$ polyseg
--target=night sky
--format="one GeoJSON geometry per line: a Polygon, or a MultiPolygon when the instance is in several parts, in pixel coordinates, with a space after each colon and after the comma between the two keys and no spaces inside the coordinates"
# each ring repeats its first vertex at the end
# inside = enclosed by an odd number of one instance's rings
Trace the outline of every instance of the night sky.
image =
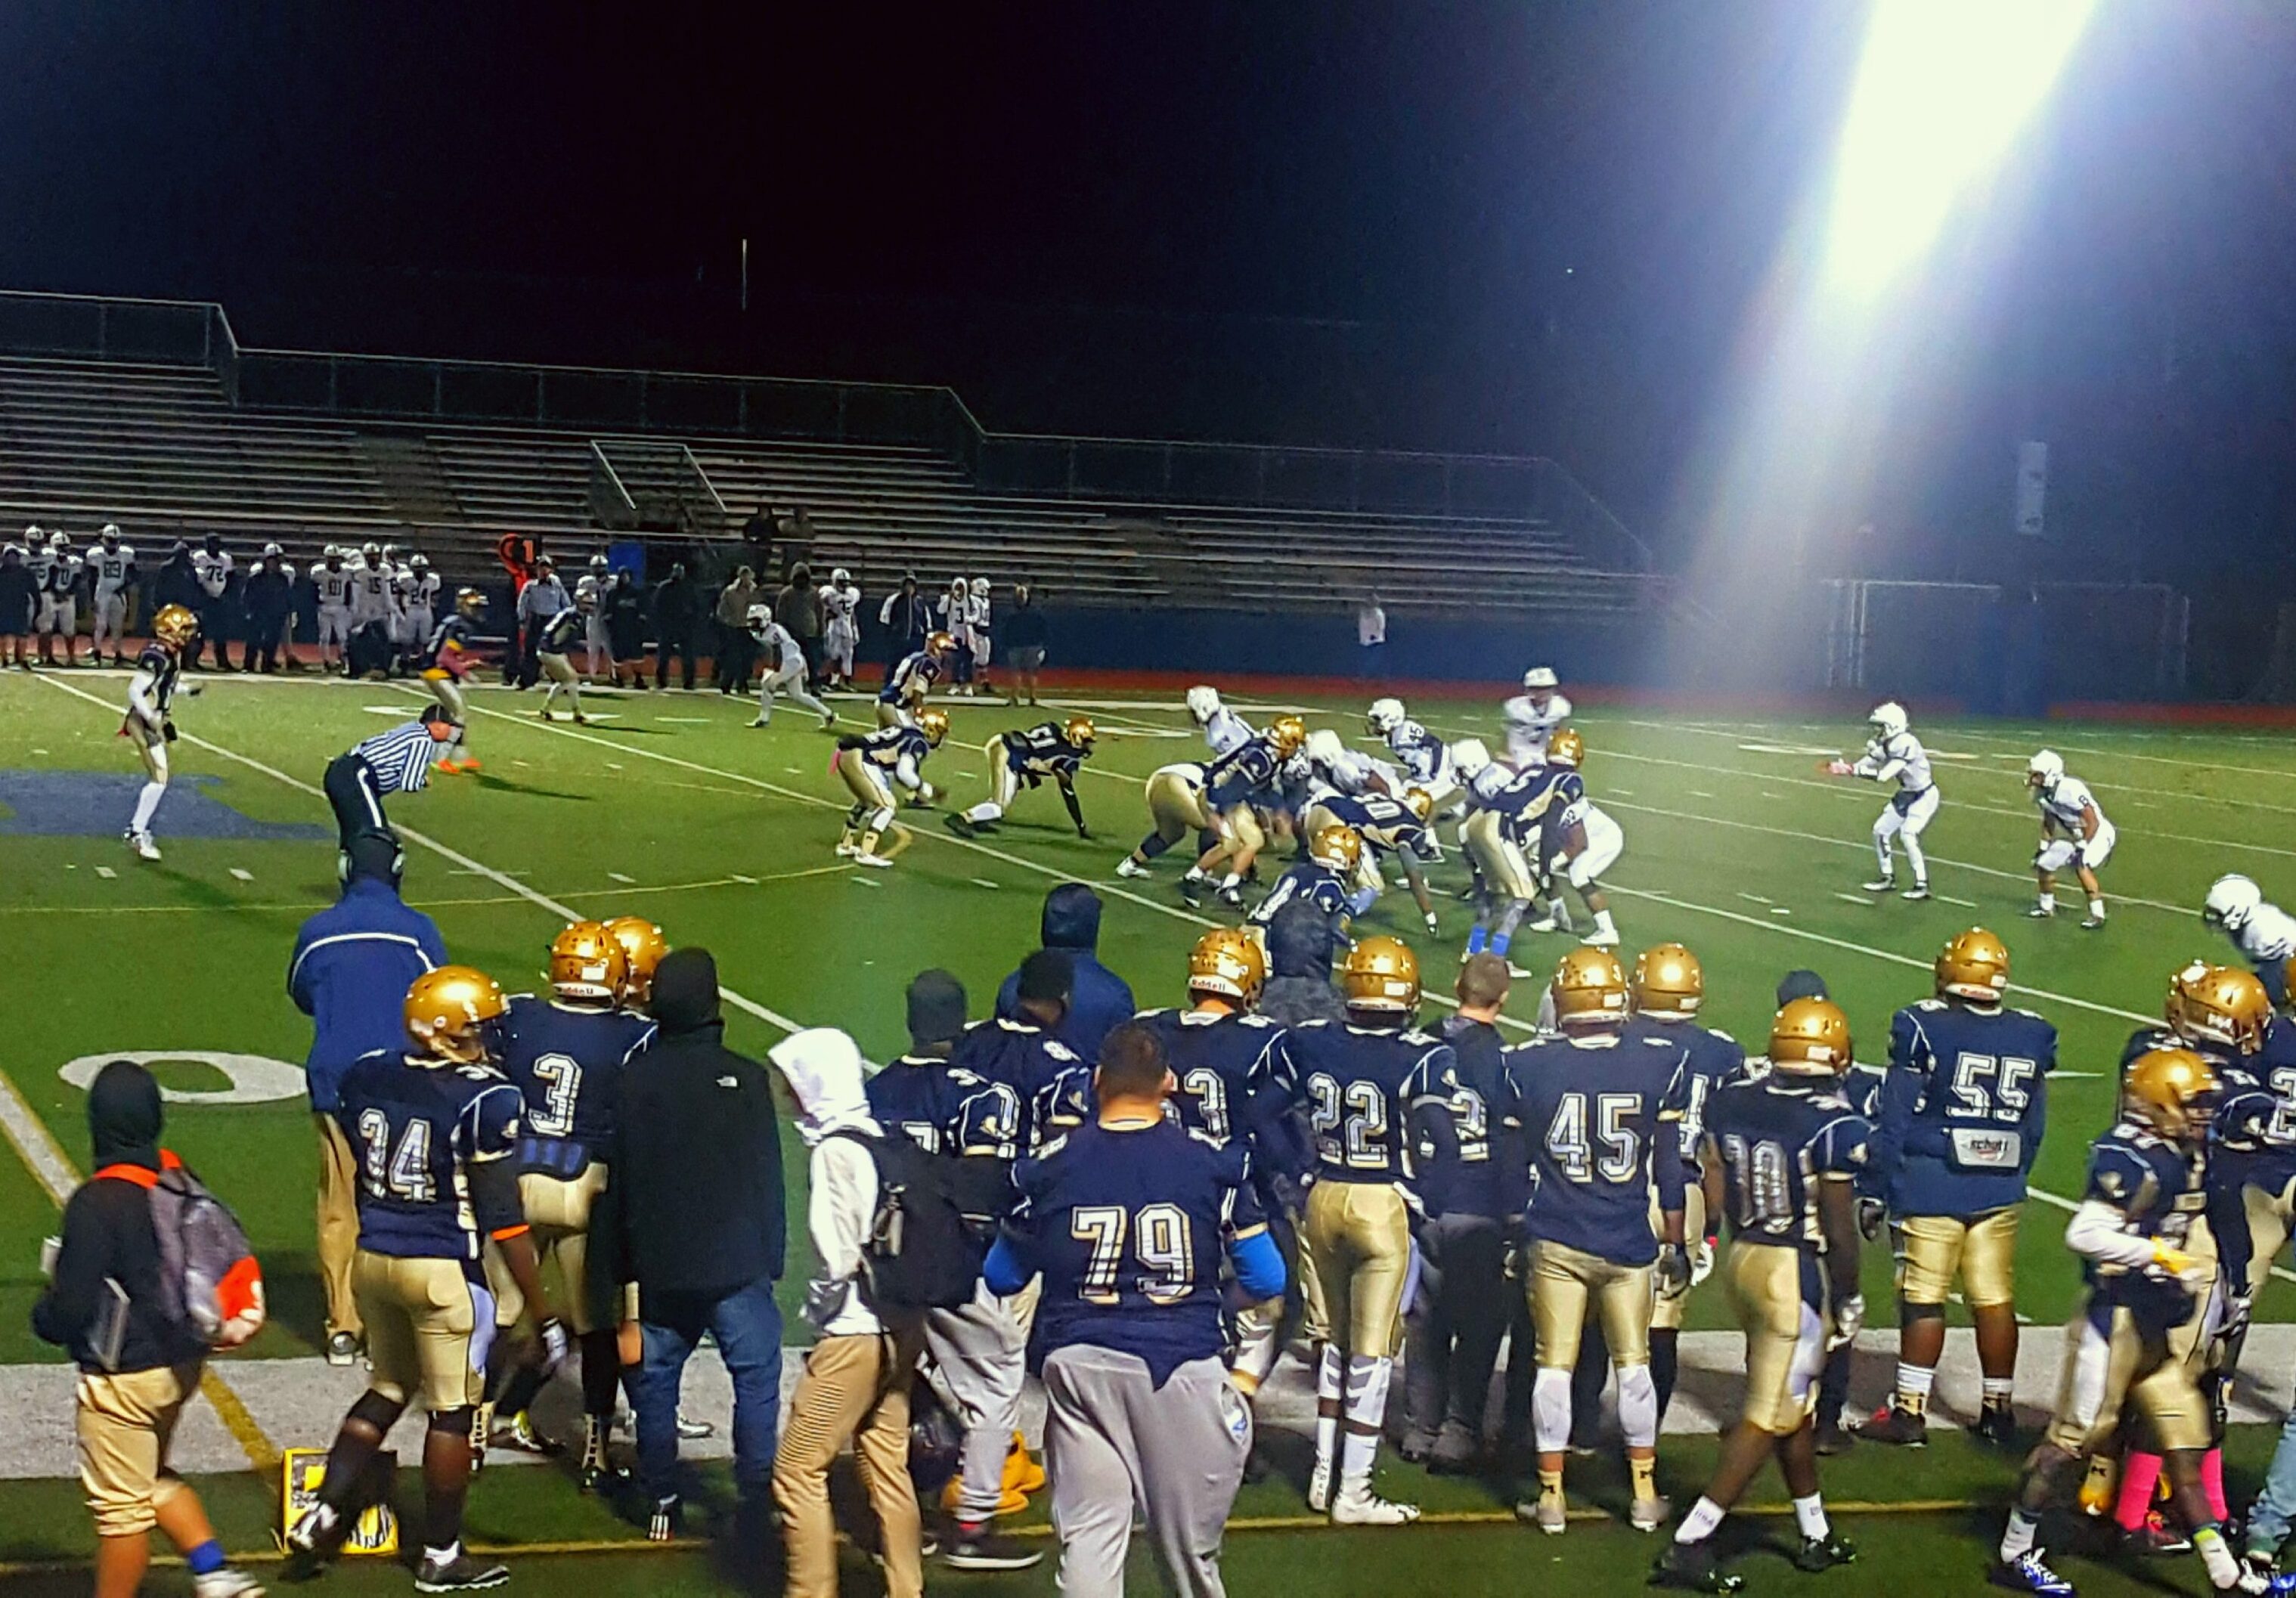
{"type": "MultiPolygon", "coordinates": [[[[955,382],[992,424],[1553,453],[1660,542],[1689,440],[1712,420],[1786,217],[1826,160],[1857,53],[1857,7],[1803,3],[893,6],[283,4],[0,0],[0,286],[219,299],[248,342],[676,364],[955,382]],[[734,316],[738,241],[751,239],[752,316],[734,316]]],[[[2066,505],[2117,561],[2182,535],[2223,547],[2288,543],[2296,467],[2296,6],[2107,0],[2046,123],[2012,163],[2023,203],[1980,316],[1941,353],[1957,402],[1918,430],[1874,487],[1874,516],[1960,531],[2004,520],[2013,438],[2048,437],[2064,462],[2066,505]]]]}

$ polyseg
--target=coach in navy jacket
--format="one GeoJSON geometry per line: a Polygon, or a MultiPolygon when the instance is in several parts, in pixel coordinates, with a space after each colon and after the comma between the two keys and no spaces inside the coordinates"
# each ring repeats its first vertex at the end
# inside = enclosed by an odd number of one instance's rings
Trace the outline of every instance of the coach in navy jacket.
{"type": "Polygon", "coordinates": [[[327,1302],[329,1361],[347,1365],[356,1355],[363,1327],[350,1291],[350,1269],[357,1235],[356,1158],[335,1117],[339,1081],[352,1062],[370,1051],[405,1047],[404,999],[415,977],[448,962],[443,942],[431,919],[399,898],[400,848],[395,837],[373,832],[356,839],[343,853],[345,882],[338,903],[309,918],[299,931],[287,976],[288,994],[316,1025],[305,1069],[321,1154],[317,1198],[317,1250],[327,1302]]]}
{"type": "MultiPolygon", "coordinates": [[[[1102,1042],[1112,1028],[1137,1013],[1133,993],[1123,979],[1099,962],[1095,949],[1103,905],[1096,893],[1085,884],[1070,882],[1057,886],[1047,895],[1041,915],[1040,938],[1043,947],[1068,951],[1073,959],[1073,981],[1069,1011],[1055,1033],[1059,1039],[1086,1061],[1097,1061],[1102,1042]]],[[[1017,970],[1004,979],[997,996],[996,1012],[1000,1018],[1019,1020],[1018,994],[1020,974],[1017,970]]]]}

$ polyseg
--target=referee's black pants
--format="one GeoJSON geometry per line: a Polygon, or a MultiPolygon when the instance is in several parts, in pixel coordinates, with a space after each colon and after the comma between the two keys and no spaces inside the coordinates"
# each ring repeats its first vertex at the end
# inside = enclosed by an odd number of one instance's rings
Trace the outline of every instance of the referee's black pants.
{"type": "Polygon", "coordinates": [[[347,752],[333,758],[325,768],[322,787],[337,819],[340,847],[347,849],[356,837],[368,832],[390,833],[373,767],[356,752],[347,752]]]}

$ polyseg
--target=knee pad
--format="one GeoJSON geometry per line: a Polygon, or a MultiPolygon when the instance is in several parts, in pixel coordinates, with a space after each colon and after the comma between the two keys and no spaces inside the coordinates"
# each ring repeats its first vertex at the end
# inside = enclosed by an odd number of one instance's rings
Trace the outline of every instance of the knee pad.
{"type": "Polygon", "coordinates": [[[1572,1422],[1571,1371],[1557,1367],[1539,1366],[1533,1381],[1532,1405],[1537,1446],[1541,1452],[1555,1452],[1566,1447],[1572,1422]]]}
{"type": "Polygon", "coordinates": [[[1942,1304],[1900,1302],[1900,1324],[1939,1319],[1943,1319],[1944,1312],[1942,1304]]]}
{"type": "Polygon", "coordinates": [[[1624,1442],[1629,1447],[1648,1447],[1655,1446],[1659,1419],[1659,1404],[1652,1367],[1644,1364],[1620,1366],[1618,1370],[1620,1392],[1619,1414],[1624,1442]]]}
{"type": "Polygon", "coordinates": [[[472,1406],[463,1405],[450,1409],[432,1411],[429,1415],[428,1430],[433,1433],[461,1438],[466,1441],[471,1436],[473,1429],[475,1411],[472,1406]]]}
{"type": "Polygon", "coordinates": [[[370,1389],[353,1403],[347,1419],[373,1429],[379,1435],[386,1434],[396,1422],[406,1407],[404,1402],[392,1399],[370,1389]]]}
{"type": "Polygon", "coordinates": [[[867,830],[873,832],[882,832],[891,825],[895,818],[895,811],[891,807],[879,808],[872,812],[867,821],[867,830]]]}

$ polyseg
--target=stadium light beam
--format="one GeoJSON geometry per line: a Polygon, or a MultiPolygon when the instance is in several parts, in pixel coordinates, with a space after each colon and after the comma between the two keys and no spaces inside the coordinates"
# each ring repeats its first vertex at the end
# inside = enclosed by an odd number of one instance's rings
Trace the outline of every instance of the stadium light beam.
{"type": "Polygon", "coordinates": [[[1987,180],[2054,84],[2095,9],[2095,0],[1876,0],[1835,154],[1823,261],[1824,288],[1850,299],[1871,299],[1927,256],[1954,210],[1987,180]]]}

